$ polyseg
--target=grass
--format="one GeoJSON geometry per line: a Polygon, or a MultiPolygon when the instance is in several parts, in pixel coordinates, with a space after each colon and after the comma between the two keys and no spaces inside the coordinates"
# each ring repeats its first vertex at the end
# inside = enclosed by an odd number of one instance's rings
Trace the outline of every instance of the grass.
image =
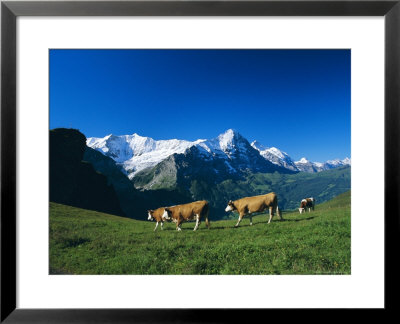
{"type": "Polygon", "coordinates": [[[162,232],[159,227],[154,233],[155,222],[134,220],[54,203],[50,202],[50,274],[240,274],[350,274],[350,259],[351,255],[350,242],[350,191],[326,203],[317,205],[315,211],[300,215],[297,211],[284,213],[285,222],[275,219],[268,225],[265,213],[253,217],[253,226],[249,226],[248,218],[243,219],[239,228],[232,228],[237,220],[213,221],[209,231],[202,221],[198,231],[193,232],[194,222],[184,223],[182,232],[177,232],[173,223],[166,223],[162,232]]]}

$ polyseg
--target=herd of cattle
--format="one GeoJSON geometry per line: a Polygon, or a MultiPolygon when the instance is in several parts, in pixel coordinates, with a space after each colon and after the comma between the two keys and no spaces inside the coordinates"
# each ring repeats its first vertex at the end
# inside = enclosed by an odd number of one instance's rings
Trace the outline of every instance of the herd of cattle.
{"type": "MultiPolygon", "coordinates": [[[[208,219],[209,213],[209,205],[207,201],[203,200],[190,203],[168,207],[161,207],[155,210],[148,210],[148,220],[156,220],[155,232],[160,222],[161,224],[161,230],[165,221],[171,221],[176,223],[176,230],[181,231],[181,226],[184,221],[195,220],[196,222],[194,229],[195,232],[198,228],[202,219],[204,219],[207,227],[210,228],[210,224],[208,219]]],[[[243,198],[233,201],[229,201],[225,210],[227,212],[232,211],[236,211],[239,213],[239,217],[235,227],[238,227],[242,219],[246,215],[248,215],[250,220],[250,225],[252,225],[252,213],[259,212],[269,209],[269,224],[275,213],[283,220],[281,212],[278,207],[278,199],[276,194],[272,192],[267,194],[243,198]]],[[[305,198],[300,202],[299,212],[302,213],[308,209],[308,211],[314,210],[315,204],[315,198],[305,198]]]]}

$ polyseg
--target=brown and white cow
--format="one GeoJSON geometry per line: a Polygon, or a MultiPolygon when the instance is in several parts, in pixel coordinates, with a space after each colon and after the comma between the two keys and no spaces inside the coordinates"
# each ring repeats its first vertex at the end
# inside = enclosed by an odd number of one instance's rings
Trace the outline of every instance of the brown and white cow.
{"type": "Polygon", "coordinates": [[[312,197],[308,198],[306,198],[302,200],[301,201],[299,209],[300,214],[304,212],[306,212],[306,209],[307,207],[310,213],[312,208],[313,211],[315,207],[315,199],[312,197]]]}
{"type": "Polygon", "coordinates": [[[164,211],[164,207],[161,207],[155,210],[148,210],[148,220],[154,220],[156,221],[156,225],[154,229],[154,231],[156,230],[160,222],[161,222],[161,230],[163,230],[163,225],[165,220],[163,217],[164,211]]]}
{"type": "Polygon", "coordinates": [[[196,220],[196,224],[194,228],[195,232],[198,228],[202,218],[204,218],[206,224],[208,228],[210,228],[209,219],[208,221],[209,211],[209,205],[207,201],[203,200],[204,201],[198,201],[186,204],[183,204],[164,208],[164,212],[163,217],[165,219],[171,220],[176,223],[176,230],[181,231],[181,224],[185,221],[192,220],[196,220]]]}
{"type": "Polygon", "coordinates": [[[249,215],[250,221],[250,225],[252,225],[252,213],[257,212],[261,212],[268,208],[269,210],[269,219],[268,224],[270,223],[275,211],[279,215],[280,219],[284,220],[278,207],[278,202],[277,195],[273,192],[267,194],[263,195],[242,198],[234,201],[229,201],[227,206],[225,210],[226,212],[231,211],[238,211],[239,215],[238,221],[234,227],[238,227],[242,219],[245,215],[249,215]]]}

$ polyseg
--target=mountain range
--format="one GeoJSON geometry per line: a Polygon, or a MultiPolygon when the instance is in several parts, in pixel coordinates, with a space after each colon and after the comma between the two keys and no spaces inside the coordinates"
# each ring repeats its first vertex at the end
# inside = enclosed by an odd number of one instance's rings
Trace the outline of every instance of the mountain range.
{"type": "MultiPolygon", "coordinates": [[[[149,137],[144,137],[137,134],[120,136],[108,135],[102,138],[91,137],[87,139],[87,146],[99,151],[105,155],[111,157],[117,164],[121,165],[130,179],[134,178],[140,171],[153,167],[174,154],[187,154],[191,152],[197,152],[199,158],[204,162],[221,161],[225,164],[224,171],[233,174],[249,168],[253,171],[279,171],[308,172],[312,173],[324,171],[342,166],[351,165],[351,161],[348,157],[342,160],[337,159],[324,162],[311,162],[305,158],[295,161],[286,153],[275,147],[265,147],[256,140],[251,143],[240,134],[232,129],[226,131],[213,139],[200,139],[192,141],[174,139],[166,140],[155,140],[149,137]],[[264,158],[262,162],[260,157],[264,158]]],[[[214,168],[213,173],[219,173],[218,169],[214,168]]]]}
{"type": "Polygon", "coordinates": [[[210,220],[237,217],[224,211],[228,201],[273,191],[277,193],[280,209],[296,209],[301,199],[311,196],[315,197],[319,204],[351,189],[351,172],[350,161],[327,161],[326,165],[300,161],[295,162],[285,153],[275,148],[266,148],[256,142],[251,143],[237,132],[230,130],[211,140],[181,141],[176,139],[159,141],[135,134],[123,136],[110,135],[103,138],[87,138],[76,129],[55,129],[50,131],[51,144],[50,151],[50,200],[68,205],[102,211],[138,219],[146,219],[147,210],[204,199],[210,202],[210,220]],[[306,172],[300,171],[299,165],[307,165],[306,172]]]}

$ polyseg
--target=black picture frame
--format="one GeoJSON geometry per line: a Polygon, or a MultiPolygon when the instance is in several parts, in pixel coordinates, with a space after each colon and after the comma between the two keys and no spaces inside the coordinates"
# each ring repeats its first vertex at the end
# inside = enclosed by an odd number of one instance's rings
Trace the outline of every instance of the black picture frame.
{"type": "MultiPolygon", "coordinates": [[[[347,1],[322,0],[306,1],[297,0],[285,1],[269,0],[249,1],[165,1],[1,1],[1,8],[1,296],[1,322],[10,323],[98,323],[184,322],[233,322],[243,310],[216,309],[212,311],[179,309],[16,309],[16,272],[16,146],[16,19],[20,16],[384,16],[385,24],[385,207],[385,310],[396,309],[395,299],[390,297],[394,293],[399,281],[393,265],[392,248],[394,244],[398,246],[400,197],[399,192],[399,165],[400,145],[399,140],[400,112],[400,0],[362,1],[351,0],[347,1]]],[[[263,313],[266,310],[252,310],[250,321],[263,313]]],[[[375,212],[380,212],[383,206],[377,206],[375,212]]],[[[394,258],[398,259],[398,251],[394,258]]]]}

